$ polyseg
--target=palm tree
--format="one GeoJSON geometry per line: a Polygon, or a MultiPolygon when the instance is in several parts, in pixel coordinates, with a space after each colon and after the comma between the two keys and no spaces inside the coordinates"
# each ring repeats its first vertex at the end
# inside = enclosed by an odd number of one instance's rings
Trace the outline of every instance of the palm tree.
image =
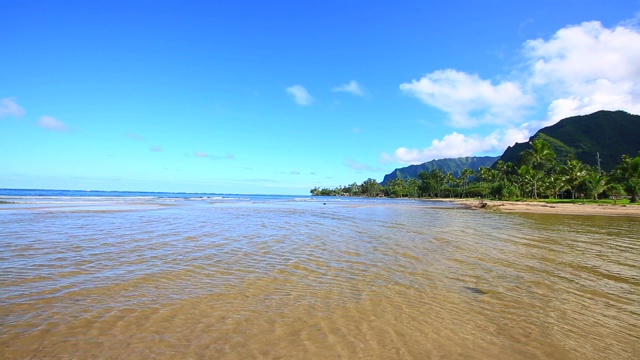
{"type": "Polygon", "coordinates": [[[448,174],[443,172],[442,170],[436,169],[432,169],[429,174],[435,186],[436,193],[436,197],[442,197],[442,191],[443,191],[446,184],[448,178],[448,174]]]}
{"type": "Polygon", "coordinates": [[[478,171],[479,176],[482,181],[491,184],[497,182],[499,178],[499,173],[495,170],[489,167],[480,167],[478,171]]]}
{"type": "Polygon", "coordinates": [[[453,196],[453,192],[454,188],[457,184],[457,180],[451,171],[445,174],[443,185],[444,184],[449,190],[449,197],[452,198],[453,196]]]}
{"type": "Polygon", "coordinates": [[[544,177],[541,186],[547,195],[551,198],[557,198],[558,194],[562,192],[566,189],[566,185],[564,184],[562,176],[556,173],[551,173],[544,177]]]}
{"type": "Polygon", "coordinates": [[[606,186],[607,177],[596,170],[594,172],[593,168],[584,178],[584,184],[587,195],[593,198],[593,200],[597,200],[597,196],[605,190],[606,186]]]}
{"type": "Polygon", "coordinates": [[[375,197],[378,196],[382,189],[382,187],[375,179],[369,178],[363,182],[361,186],[361,191],[363,195],[371,197],[375,197]]]}
{"type": "Polygon", "coordinates": [[[564,182],[567,187],[571,190],[572,194],[572,199],[575,199],[577,188],[587,174],[586,167],[580,160],[573,159],[569,160],[568,159],[566,164],[560,167],[560,172],[564,182]]]}
{"type": "Polygon", "coordinates": [[[540,138],[538,138],[531,142],[530,141],[531,148],[522,152],[521,156],[524,164],[530,166],[535,171],[537,176],[532,177],[533,183],[533,197],[537,199],[537,187],[538,181],[547,167],[552,163],[556,156],[548,143],[540,138]]]}
{"type": "Polygon", "coordinates": [[[506,181],[508,181],[510,175],[513,171],[513,164],[510,162],[506,162],[506,163],[501,160],[499,160],[495,165],[495,169],[496,169],[499,175],[499,180],[506,181]]]}
{"type": "Polygon", "coordinates": [[[545,141],[539,138],[538,138],[530,142],[531,148],[522,152],[521,155],[525,163],[531,166],[534,170],[541,171],[543,170],[555,159],[556,155],[551,148],[549,144],[545,141]]]}
{"type": "Polygon", "coordinates": [[[389,181],[386,186],[385,190],[385,194],[389,196],[396,197],[403,197],[406,193],[408,196],[407,185],[405,180],[401,178],[397,178],[389,181]]]}
{"type": "Polygon", "coordinates": [[[631,158],[627,155],[623,155],[620,164],[616,167],[612,173],[614,180],[624,186],[625,190],[631,197],[630,202],[634,203],[638,202],[638,196],[640,192],[640,156],[636,156],[635,158],[631,158]]]}
{"type": "Polygon", "coordinates": [[[415,198],[418,197],[419,180],[412,178],[406,181],[408,193],[411,197],[415,198]]]}
{"type": "Polygon", "coordinates": [[[537,180],[537,172],[527,165],[522,165],[518,170],[518,174],[515,182],[516,186],[520,189],[520,192],[523,198],[526,198],[529,191],[533,189],[530,185],[534,184],[537,180]]]}
{"type": "Polygon", "coordinates": [[[615,183],[613,183],[608,185],[606,190],[609,195],[614,199],[614,204],[617,204],[617,200],[622,197],[626,194],[626,192],[624,188],[621,184],[615,183]]]}
{"type": "Polygon", "coordinates": [[[470,177],[474,175],[475,172],[471,169],[467,168],[464,168],[460,174],[459,179],[460,179],[462,183],[462,187],[463,191],[462,196],[463,198],[466,197],[466,193],[468,186],[468,181],[470,177]]]}
{"type": "Polygon", "coordinates": [[[421,182],[420,189],[423,192],[428,194],[432,197],[440,197],[440,194],[445,184],[446,178],[446,174],[441,170],[436,168],[429,171],[424,171],[418,174],[418,176],[421,182]]]}
{"type": "Polygon", "coordinates": [[[349,193],[352,197],[353,196],[358,194],[360,190],[360,186],[356,183],[355,182],[350,185],[349,186],[349,193]]]}

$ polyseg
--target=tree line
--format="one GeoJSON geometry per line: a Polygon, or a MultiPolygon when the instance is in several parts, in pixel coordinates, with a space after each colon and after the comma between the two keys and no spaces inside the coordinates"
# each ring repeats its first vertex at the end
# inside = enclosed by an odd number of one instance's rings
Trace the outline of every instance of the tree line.
{"type": "Polygon", "coordinates": [[[342,196],[436,198],[471,197],[494,198],[504,200],[535,199],[545,198],[550,199],[566,198],[577,199],[590,199],[611,198],[615,201],[629,195],[631,203],[637,203],[640,190],[640,154],[633,158],[624,154],[615,168],[609,173],[601,170],[596,166],[590,166],[572,157],[561,162],[557,161],[556,155],[548,143],[541,139],[536,139],[530,143],[532,148],[521,152],[519,166],[509,162],[498,161],[493,167],[480,167],[478,171],[466,168],[456,178],[452,173],[436,169],[421,172],[416,179],[394,179],[383,185],[370,178],[359,184],[355,183],[330,189],[316,187],[310,190],[312,196],[342,196]]]}

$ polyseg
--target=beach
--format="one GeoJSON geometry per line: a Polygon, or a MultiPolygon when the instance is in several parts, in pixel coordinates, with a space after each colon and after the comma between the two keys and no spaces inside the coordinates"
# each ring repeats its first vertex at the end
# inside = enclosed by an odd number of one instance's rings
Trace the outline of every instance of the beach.
{"type": "Polygon", "coordinates": [[[445,201],[472,209],[479,209],[493,211],[523,213],[552,214],[577,215],[606,216],[621,216],[640,217],[640,206],[636,205],[629,205],[578,203],[552,203],[528,201],[508,201],[475,199],[446,199],[445,201]]]}

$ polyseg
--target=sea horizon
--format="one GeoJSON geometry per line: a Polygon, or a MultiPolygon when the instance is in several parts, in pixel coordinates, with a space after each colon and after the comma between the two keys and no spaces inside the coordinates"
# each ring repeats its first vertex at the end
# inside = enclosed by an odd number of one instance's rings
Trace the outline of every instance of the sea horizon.
{"type": "Polygon", "coordinates": [[[308,194],[283,194],[271,193],[273,194],[265,193],[230,193],[208,192],[171,191],[154,191],[146,190],[142,191],[132,190],[113,190],[91,189],[52,189],[30,188],[0,188],[0,196],[2,196],[4,191],[17,192],[22,191],[45,192],[69,192],[80,193],[84,192],[101,193],[132,193],[155,194],[186,194],[209,195],[234,195],[257,196],[312,196],[308,194]]]}

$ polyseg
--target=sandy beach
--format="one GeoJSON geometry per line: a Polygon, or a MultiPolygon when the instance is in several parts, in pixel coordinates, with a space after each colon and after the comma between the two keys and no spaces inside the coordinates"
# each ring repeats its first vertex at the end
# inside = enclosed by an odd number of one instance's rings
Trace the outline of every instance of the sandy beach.
{"type": "Polygon", "coordinates": [[[448,199],[447,201],[467,207],[471,209],[480,209],[494,211],[510,212],[529,213],[552,214],[583,215],[616,216],[625,216],[640,217],[640,206],[636,205],[593,204],[567,203],[550,203],[526,201],[520,202],[490,200],[468,199],[448,199]]]}

